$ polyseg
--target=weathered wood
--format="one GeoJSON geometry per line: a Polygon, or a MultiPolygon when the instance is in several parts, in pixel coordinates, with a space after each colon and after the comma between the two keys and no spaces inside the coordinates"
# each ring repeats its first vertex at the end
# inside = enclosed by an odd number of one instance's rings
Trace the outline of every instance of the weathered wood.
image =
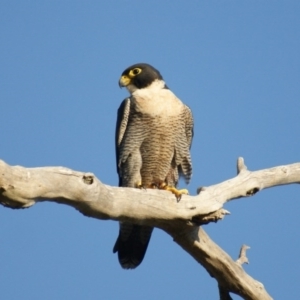
{"type": "Polygon", "coordinates": [[[218,184],[199,189],[200,193],[196,196],[183,195],[181,201],[177,202],[173,194],[165,191],[114,187],[103,184],[91,173],[84,173],[61,167],[26,168],[19,166],[11,166],[0,160],[0,203],[6,207],[17,208],[24,208],[32,206],[37,202],[48,201],[66,204],[75,208],[85,215],[104,220],[108,219],[131,222],[160,228],[172,236],[174,240],[178,244],[198,261],[218,283],[220,294],[225,299],[232,292],[239,295],[245,299],[271,299],[262,284],[250,277],[243,269],[241,264],[247,260],[244,251],[240,256],[243,260],[234,261],[217,245],[213,242],[199,225],[218,221],[230,213],[223,208],[223,204],[231,200],[252,195],[263,189],[285,184],[300,183],[300,163],[283,166],[252,172],[247,169],[242,158],[239,158],[237,165],[238,176],[218,184]]]}

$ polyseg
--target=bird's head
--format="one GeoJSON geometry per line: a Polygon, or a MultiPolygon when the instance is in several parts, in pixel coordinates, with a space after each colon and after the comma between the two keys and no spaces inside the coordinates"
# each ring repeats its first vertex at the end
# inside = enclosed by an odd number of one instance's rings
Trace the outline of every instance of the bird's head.
{"type": "Polygon", "coordinates": [[[122,87],[126,87],[131,93],[138,89],[141,89],[149,87],[153,82],[158,81],[163,81],[163,79],[161,75],[158,70],[155,69],[155,68],[148,64],[143,63],[139,63],[129,67],[123,72],[119,81],[119,86],[122,87]]]}

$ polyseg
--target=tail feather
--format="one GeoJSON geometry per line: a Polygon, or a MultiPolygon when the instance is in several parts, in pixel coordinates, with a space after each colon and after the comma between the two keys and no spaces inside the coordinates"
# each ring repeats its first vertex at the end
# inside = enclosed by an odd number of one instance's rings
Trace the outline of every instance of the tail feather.
{"type": "Polygon", "coordinates": [[[114,246],[113,251],[114,253],[118,252],[118,257],[122,268],[127,269],[133,269],[137,267],[142,261],[146,252],[153,228],[152,227],[135,225],[128,223],[121,223],[120,228],[119,235],[114,246]]]}

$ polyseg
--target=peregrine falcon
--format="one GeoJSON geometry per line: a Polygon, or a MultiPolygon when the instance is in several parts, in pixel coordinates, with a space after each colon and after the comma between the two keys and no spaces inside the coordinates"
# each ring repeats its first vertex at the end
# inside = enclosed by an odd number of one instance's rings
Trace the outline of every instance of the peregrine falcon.
{"type": "MultiPolygon", "coordinates": [[[[190,149],[193,136],[193,118],[190,108],[181,102],[167,86],[158,70],[148,64],[141,63],[130,66],[123,72],[119,81],[120,87],[126,87],[131,96],[122,102],[118,110],[116,129],[116,161],[120,187],[153,188],[168,190],[175,194],[178,200],[187,190],[177,190],[176,187],[180,176],[184,177],[185,181],[189,183],[192,173],[192,167],[190,149]]],[[[119,235],[113,249],[114,253],[118,252],[119,262],[124,269],[132,269],[138,266],[143,260],[151,235],[153,228],[148,226],[142,226],[126,222],[120,222],[119,235]]]]}

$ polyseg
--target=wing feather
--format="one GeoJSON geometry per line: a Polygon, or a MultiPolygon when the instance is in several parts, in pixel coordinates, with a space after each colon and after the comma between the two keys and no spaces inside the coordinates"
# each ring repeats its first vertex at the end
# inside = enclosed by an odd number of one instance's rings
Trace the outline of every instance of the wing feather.
{"type": "Polygon", "coordinates": [[[178,169],[180,176],[184,177],[184,178],[187,184],[190,180],[192,175],[192,165],[191,158],[189,150],[191,147],[193,136],[193,131],[194,123],[192,114],[191,110],[188,106],[184,105],[183,111],[183,115],[185,127],[186,142],[182,143],[182,139],[179,144],[182,147],[179,147],[180,150],[176,152],[176,162],[178,166],[178,169]]]}
{"type": "MultiPolygon", "coordinates": [[[[122,267],[126,269],[132,269],[138,266],[142,261],[146,252],[153,228],[146,226],[140,226],[125,222],[121,222],[120,225],[119,235],[114,246],[113,251],[114,253],[118,252],[119,261],[122,267]]],[[[122,186],[122,179],[121,174],[122,172],[120,164],[120,156],[125,154],[120,152],[120,147],[126,131],[128,127],[128,121],[130,113],[130,98],[126,98],[121,104],[118,110],[115,137],[116,162],[119,179],[119,186],[122,186]]]]}
{"type": "Polygon", "coordinates": [[[192,114],[191,109],[187,106],[185,104],[185,129],[187,138],[188,146],[189,144],[189,149],[191,149],[191,146],[194,133],[194,123],[192,114]]]}
{"type": "Polygon", "coordinates": [[[128,98],[124,100],[123,101],[118,109],[117,118],[116,128],[115,135],[115,142],[116,162],[117,170],[119,177],[119,186],[121,186],[121,180],[119,166],[120,149],[120,145],[124,136],[124,134],[126,130],[128,122],[128,118],[130,113],[130,99],[128,98]]]}

